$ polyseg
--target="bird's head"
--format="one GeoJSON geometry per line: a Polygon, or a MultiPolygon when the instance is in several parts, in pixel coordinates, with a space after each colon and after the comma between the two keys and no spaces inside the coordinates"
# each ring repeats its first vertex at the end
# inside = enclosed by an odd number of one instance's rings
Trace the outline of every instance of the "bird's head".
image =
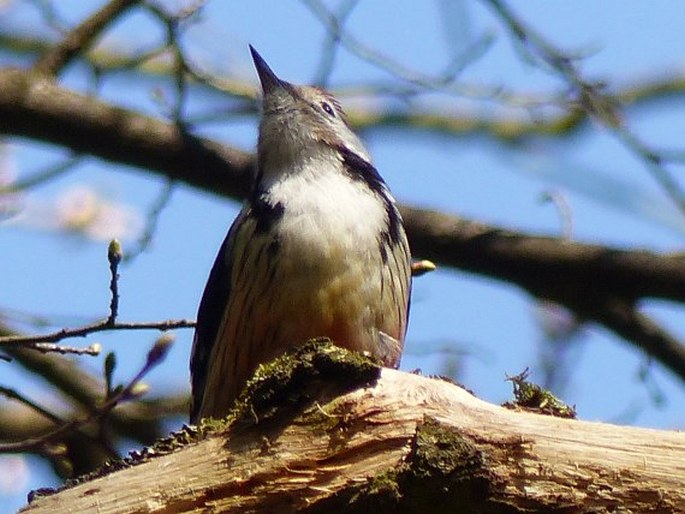
{"type": "Polygon", "coordinates": [[[342,146],[369,161],[368,153],[358,137],[350,128],[340,104],[332,95],[317,87],[294,85],[279,78],[254,48],[250,46],[253,59],[262,86],[262,116],[260,124],[258,150],[261,169],[266,172],[276,173],[280,170],[297,168],[297,163],[328,156],[342,146]]]}

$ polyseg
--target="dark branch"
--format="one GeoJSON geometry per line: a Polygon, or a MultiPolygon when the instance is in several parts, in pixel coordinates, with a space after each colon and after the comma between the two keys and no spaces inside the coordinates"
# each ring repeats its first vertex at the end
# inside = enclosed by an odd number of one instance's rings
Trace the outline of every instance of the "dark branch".
{"type": "Polygon", "coordinates": [[[516,284],[537,297],[561,304],[573,311],[579,319],[598,322],[626,340],[631,341],[685,380],[685,347],[646,317],[635,310],[634,305],[641,299],[658,298],[685,303],[685,255],[660,255],[649,251],[623,250],[560,240],[555,238],[526,235],[435,212],[403,207],[402,211],[414,255],[425,256],[438,263],[487,276],[492,276],[516,284]]]}
{"type": "Polygon", "coordinates": [[[249,153],[225,146],[211,140],[196,137],[169,123],[110,105],[92,98],[65,90],[51,81],[21,70],[0,70],[0,133],[26,137],[66,147],[78,153],[87,153],[109,161],[155,171],[169,178],[182,181],[217,194],[238,198],[246,195],[252,183],[253,156],[249,153]]]}
{"type": "Polygon", "coordinates": [[[545,298],[571,307],[582,305],[588,298],[614,296],[632,303],[642,298],[659,298],[685,303],[685,254],[664,255],[642,250],[625,250],[567,241],[553,237],[533,236],[433,211],[405,206],[401,209],[412,247],[413,256],[428,258],[436,263],[512,282],[541,298],[545,298]]]}
{"type": "Polygon", "coordinates": [[[639,312],[633,305],[624,303],[619,300],[610,300],[599,305],[594,310],[594,320],[602,324],[624,339],[635,343],[651,356],[668,367],[681,377],[685,377],[685,348],[680,342],[647,316],[639,312]]]}

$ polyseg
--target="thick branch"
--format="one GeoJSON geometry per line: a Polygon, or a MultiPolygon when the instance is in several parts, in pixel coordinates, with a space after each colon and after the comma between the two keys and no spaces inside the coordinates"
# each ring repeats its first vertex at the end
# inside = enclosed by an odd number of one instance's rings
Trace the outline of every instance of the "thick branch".
{"type": "Polygon", "coordinates": [[[459,512],[506,513],[564,511],[580,513],[615,511],[617,507],[630,512],[685,512],[685,434],[623,427],[511,411],[485,403],[449,382],[385,369],[375,381],[368,367],[357,375],[359,389],[337,397],[350,386],[351,363],[330,350],[295,360],[294,369],[282,363],[253,382],[250,396],[238,408],[229,428],[203,436],[207,428],[187,431],[134,459],[134,466],[116,466],[120,471],[89,480],[53,495],[36,498],[24,512],[83,512],[124,513],[148,510],[171,512],[339,512],[459,512]]]}
{"type": "Polygon", "coordinates": [[[488,276],[494,276],[518,285],[537,297],[554,301],[572,310],[579,318],[600,323],[620,336],[632,342],[657,359],[680,377],[685,378],[685,346],[636,310],[635,305],[640,299],[659,298],[685,303],[685,254],[661,255],[646,251],[613,249],[601,246],[569,242],[553,238],[530,236],[431,211],[405,207],[402,210],[414,254],[429,258],[437,263],[488,276]]]}
{"type": "Polygon", "coordinates": [[[582,311],[582,305],[597,297],[613,296],[625,299],[631,303],[640,298],[661,298],[685,303],[685,254],[662,255],[647,251],[619,249],[567,241],[552,237],[532,236],[433,211],[406,207],[402,209],[414,255],[426,257],[438,263],[489,276],[493,276],[515,283],[539,297],[554,300],[582,311]]]}
{"type": "Polygon", "coordinates": [[[243,197],[250,188],[253,162],[251,154],[188,134],[175,125],[124,109],[114,107],[98,100],[63,89],[53,82],[38,75],[18,70],[1,70],[0,75],[0,132],[43,141],[66,147],[76,152],[87,153],[114,162],[152,170],[174,180],[181,180],[201,189],[232,197],[243,197]]]}

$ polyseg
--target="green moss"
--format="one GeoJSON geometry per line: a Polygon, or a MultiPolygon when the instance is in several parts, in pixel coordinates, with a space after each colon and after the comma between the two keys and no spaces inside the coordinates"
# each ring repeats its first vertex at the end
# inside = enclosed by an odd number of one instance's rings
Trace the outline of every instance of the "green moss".
{"type": "Polygon", "coordinates": [[[448,476],[452,479],[463,480],[469,479],[483,468],[482,457],[469,440],[465,439],[456,429],[444,425],[431,418],[427,418],[418,428],[412,446],[412,451],[407,459],[412,475],[422,479],[436,478],[442,476],[448,476]]]}
{"type": "MultiPolygon", "coordinates": [[[[484,457],[475,445],[453,428],[428,418],[417,427],[410,453],[396,468],[376,476],[356,488],[347,489],[336,496],[319,502],[311,512],[331,512],[337,510],[351,513],[366,512],[429,512],[433,513],[480,512],[479,508],[488,502],[493,479],[484,464],[484,457]]],[[[491,512],[504,512],[496,508],[491,512]]]]}
{"type": "Polygon", "coordinates": [[[398,472],[394,470],[379,475],[370,479],[366,485],[353,492],[347,501],[347,505],[344,510],[346,513],[349,506],[352,512],[356,512],[356,506],[361,506],[380,512],[394,511],[394,508],[400,504],[403,497],[403,493],[398,482],[398,472]]]}
{"type": "Polygon", "coordinates": [[[514,401],[505,403],[501,406],[514,410],[518,409],[541,414],[565,418],[576,419],[576,411],[575,406],[570,406],[566,404],[547,390],[538,385],[528,381],[529,373],[527,369],[521,373],[508,379],[513,384],[514,401]]]}
{"type": "MultiPolygon", "coordinates": [[[[245,390],[240,396],[232,413],[234,421],[233,428],[242,428],[274,418],[288,413],[299,414],[308,403],[315,399],[321,402],[371,383],[379,377],[380,367],[368,358],[358,353],[349,351],[336,346],[326,337],[312,340],[301,346],[266,364],[260,365],[254,376],[248,383],[245,390]]],[[[285,415],[282,420],[287,421],[290,417],[285,415]]]]}

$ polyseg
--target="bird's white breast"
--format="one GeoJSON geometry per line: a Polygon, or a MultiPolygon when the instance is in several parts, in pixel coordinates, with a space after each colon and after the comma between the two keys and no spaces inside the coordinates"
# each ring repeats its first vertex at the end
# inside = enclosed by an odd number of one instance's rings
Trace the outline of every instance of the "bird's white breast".
{"type": "Polygon", "coordinates": [[[342,164],[337,159],[323,160],[319,158],[306,163],[298,170],[289,174],[273,184],[268,195],[273,203],[280,202],[285,209],[277,228],[282,255],[298,259],[311,265],[320,264],[320,261],[365,255],[370,250],[377,251],[380,233],[387,227],[387,216],[384,203],[362,181],[353,179],[342,168],[342,164]]]}
{"type": "Polygon", "coordinates": [[[273,304],[272,315],[279,319],[279,329],[286,340],[300,341],[317,336],[331,336],[349,348],[372,352],[377,328],[390,329],[376,326],[382,314],[383,268],[380,250],[380,235],[387,227],[387,215],[383,201],[363,182],[350,177],[338,161],[324,161],[318,157],[316,166],[305,164],[298,170],[272,184],[268,191],[269,200],[273,203],[281,202],[284,208],[283,215],[274,226],[278,243],[276,282],[278,286],[278,298],[273,304]]]}

